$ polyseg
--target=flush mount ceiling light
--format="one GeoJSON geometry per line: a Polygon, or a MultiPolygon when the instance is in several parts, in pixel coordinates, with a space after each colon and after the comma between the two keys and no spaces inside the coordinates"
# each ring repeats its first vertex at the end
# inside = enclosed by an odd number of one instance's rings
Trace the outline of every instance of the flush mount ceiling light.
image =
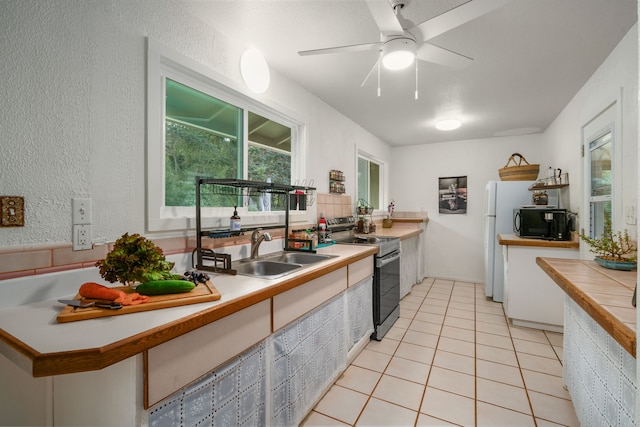
{"type": "Polygon", "coordinates": [[[242,56],[240,65],[242,78],[249,89],[253,92],[259,94],[266,92],[270,84],[270,74],[269,67],[263,55],[259,50],[253,48],[245,51],[242,56]]]}
{"type": "Polygon", "coordinates": [[[455,130],[461,126],[461,121],[457,119],[446,119],[438,122],[437,122],[435,126],[438,130],[445,131],[455,130]]]}
{"type": "Polygon", "coordinates": [[[404,69],[412,65],[416,57],[416,43],[413,39],[405,37],[391,39],[381,47],[382,64],[386,69],[393,70],[399,70],[404,69]]]}

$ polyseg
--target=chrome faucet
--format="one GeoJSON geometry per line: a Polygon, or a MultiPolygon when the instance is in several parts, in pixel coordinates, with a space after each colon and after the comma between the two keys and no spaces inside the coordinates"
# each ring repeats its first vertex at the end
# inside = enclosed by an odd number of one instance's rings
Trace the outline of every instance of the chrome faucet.
{"type": "Polygon", "coordinates": [[[250,259],[255,259],[258,255],[258,251],[260,244],[264,241],[271,241],[272,239],[271,235],[267,232],[266,232],[259,236],[261,228],[257,228],[259,229],[254,230],[251,236],[251,252],[250,259]]]}

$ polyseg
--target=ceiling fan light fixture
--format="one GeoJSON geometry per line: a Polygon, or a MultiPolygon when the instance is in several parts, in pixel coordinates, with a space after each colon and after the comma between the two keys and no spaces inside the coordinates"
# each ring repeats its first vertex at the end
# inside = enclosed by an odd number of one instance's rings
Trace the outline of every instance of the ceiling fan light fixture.
{"type": "Polygon", "coordinates": [[[409,38],[396,38],[388,41],[383,45],[381,50],[382,54],[382,64],[386,69],[393,70],[399,70],[404,69],[412,65],[416,57],[416,41],[409,38]]]}
{"type": "Polygon", "coordinates": [[[436,123],[435,127],[439,130],[444,131],[449,131],[454,130],[460,127],[461,125],[461,121],[457,119],[446,119],[440,121],[436,123]]]}

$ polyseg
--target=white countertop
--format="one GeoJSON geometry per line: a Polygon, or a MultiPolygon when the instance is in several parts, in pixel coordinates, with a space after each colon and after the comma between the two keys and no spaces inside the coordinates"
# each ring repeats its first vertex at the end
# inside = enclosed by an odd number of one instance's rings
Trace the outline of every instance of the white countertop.
{"type": "MultiPolygon", "coordinates": [[[[222,296],[221,300],[209,302],[65,323],[58,323],[55,318],[64,307],[57,299],[71,298],[75,295],[59,295],[54,298],[0,309],[0,352],[15,361],[24,357],[31,359],[56,353],[66,353],[94,349],[103,349],[109,346],[125,346],[137,336],[151,335],[145,342],[148,348],[163,342],[162,338],[155,343],[154,338],[159,330],[177,325],[186,320],[199,316],[206,316],[208,320],[220,308],[225,307],[225,314],[217,317],[223,317],[233,312],[232,306],[237,306],[238,310],[303,283],[302,278],[326,269],[330,271],[338,265],[348,265],[374,249],[370,246],[346,245],[333,245],[318,250],[319,253],[338,256],[312,265],[281,278],[270,280],[238,275],[237,276],[209,273],[213,284],[220,292],[222,296]]],[[[190,329],[180,333],[188,333],[190,329]]]]}

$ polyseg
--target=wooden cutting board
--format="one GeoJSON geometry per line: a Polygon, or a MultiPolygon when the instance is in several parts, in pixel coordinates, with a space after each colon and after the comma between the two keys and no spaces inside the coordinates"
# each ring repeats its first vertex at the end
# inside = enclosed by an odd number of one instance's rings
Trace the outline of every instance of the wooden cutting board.
{"type": "MultiPolygon", "coordinates": [[[[178,306],[218,300],[221,299],[221,294],[209,280],[205,283],[200,283],[190,292],[184,293],[150,296],[148,301],[144,303],[136,305],[124,306],[120,309],[115,310],[92,307],[83,308],[77,307],[67,306],[57,315],[57,322],[62,323],[96,318],[113,316],[178,306]]],[[[128,294],[136,292],[128,287],[113,287],[128,294]]],[[[88,299],[83,299],[78,293],[73,299],[82,300],[89,302],[94,300],[88,299]]]]}

